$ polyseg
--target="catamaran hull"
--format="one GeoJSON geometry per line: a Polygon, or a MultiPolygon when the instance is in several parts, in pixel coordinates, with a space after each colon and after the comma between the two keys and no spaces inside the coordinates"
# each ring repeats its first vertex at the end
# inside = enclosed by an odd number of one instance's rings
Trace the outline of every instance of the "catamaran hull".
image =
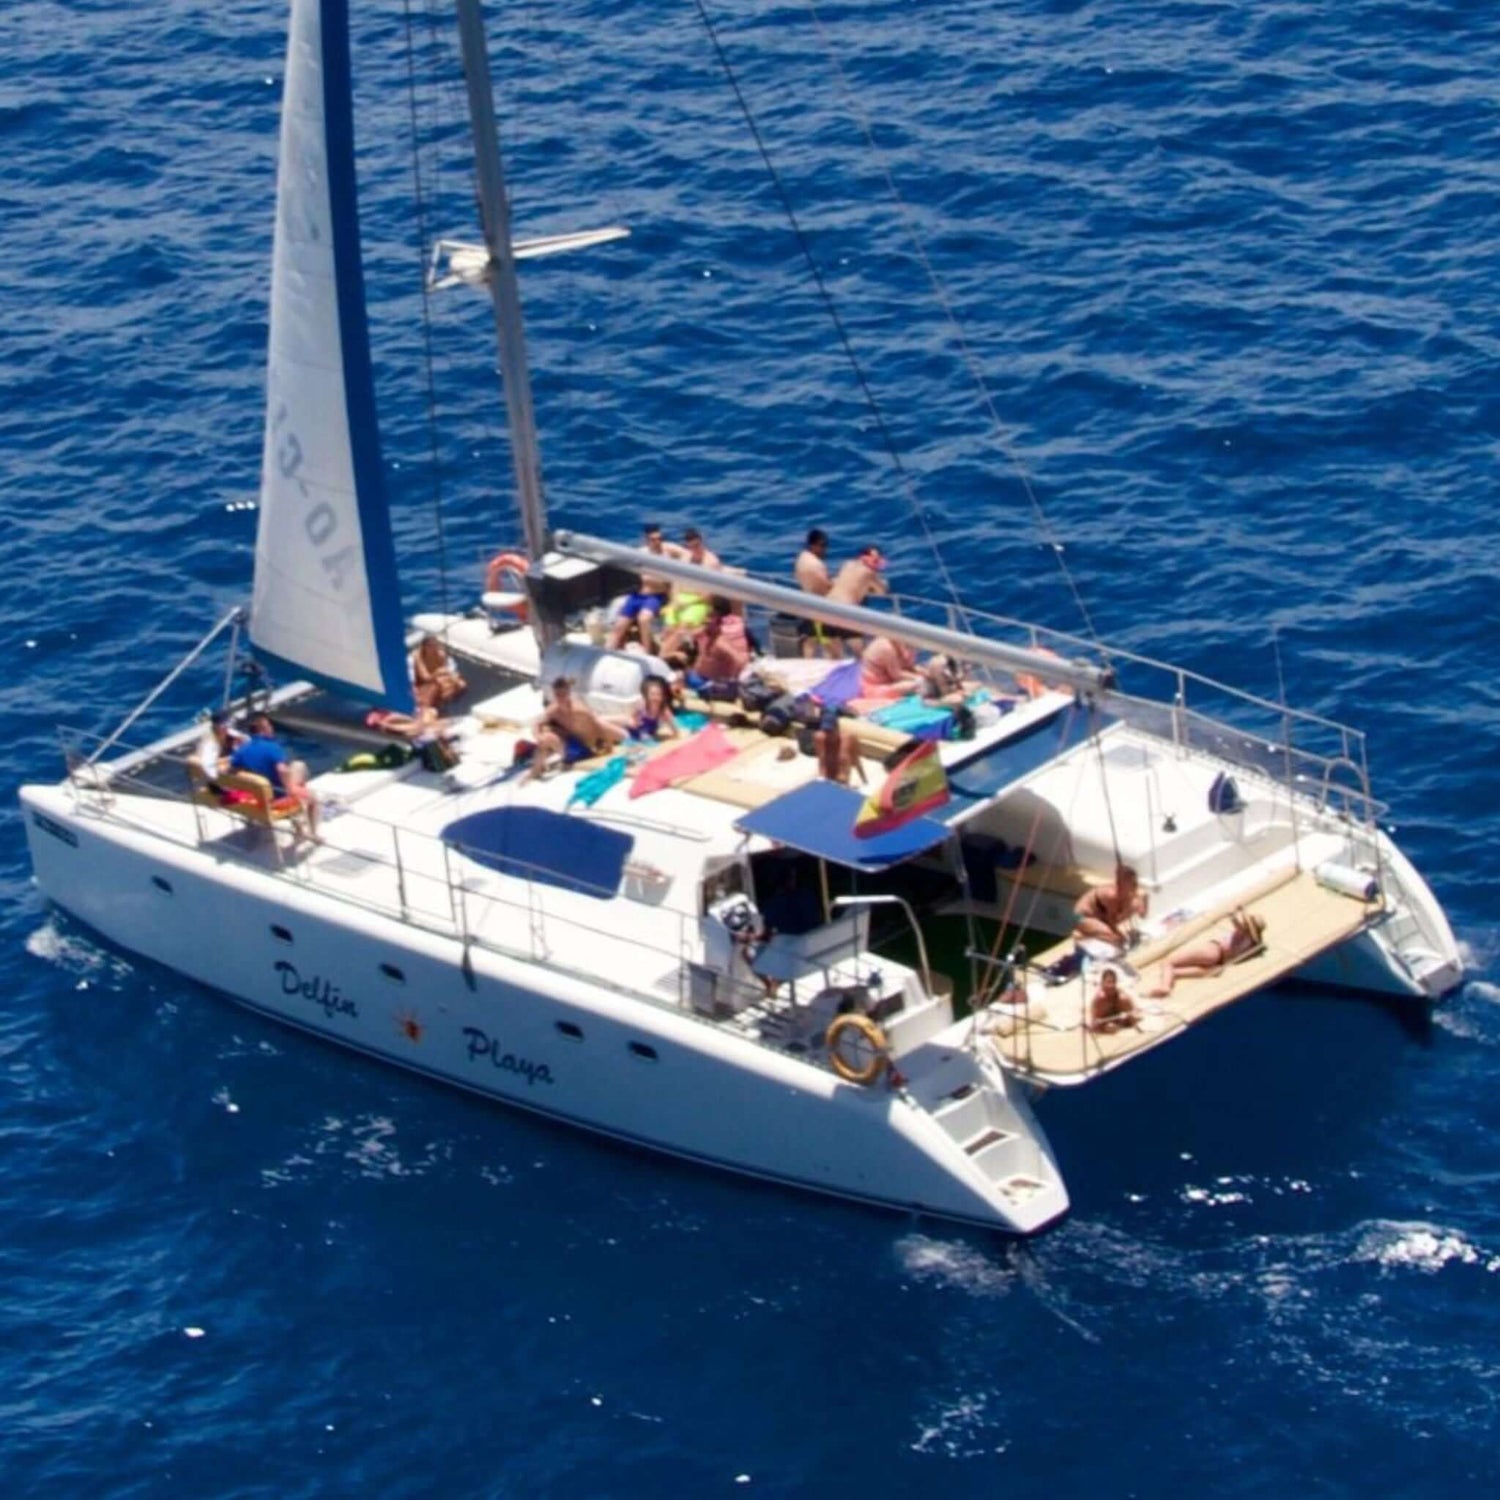
{"type": "Polygon", "coordinates": [[[1049,1148],[1015,1082],[1002,1080],[1006,1110],[1026,1135],[1034,1187],[1023,1202],[1009,1200],[927,1112],[892,1090],[847,1085],[822,1069],[732,1035],[687,1014],[642,1002],[570,975],[417,929],[255,869],[80,811],[62,788],[29,787],[21,798],[38,885],[53,902],[113,943],[224,993],[259,1013],[428,1077],[620,1140],[734,1172],[835,1196],[1023,1234],[1043,1228],[1066,1212],[1067,1197],[1049,1148]]]}

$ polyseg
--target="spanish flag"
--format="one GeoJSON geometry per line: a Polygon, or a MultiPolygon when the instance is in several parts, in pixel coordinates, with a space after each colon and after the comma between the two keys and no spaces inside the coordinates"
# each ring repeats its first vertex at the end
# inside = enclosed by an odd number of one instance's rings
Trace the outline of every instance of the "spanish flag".
{"type": "Polygon", "coordinates": [[[868,838],[889,832],[947,803],[951,799],[937,741],[927,741],[912,749],[893,766],[882,784],[865,799],[856,818],[853,831],[857,838],[868,838]]]}

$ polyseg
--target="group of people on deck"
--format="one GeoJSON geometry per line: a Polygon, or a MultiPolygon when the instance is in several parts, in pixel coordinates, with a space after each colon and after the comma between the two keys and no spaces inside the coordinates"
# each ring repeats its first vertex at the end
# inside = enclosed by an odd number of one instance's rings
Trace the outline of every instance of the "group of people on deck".
{"type": "MultiPolygon", "coordinates": [[[[627,739],[671,738],[679,732],[672,705],[683,689],[712,693],[737,682],[759,652],[739,607],[728,599],[645,570],[620,605],[607,639],[611,649],[623,649],[638,640],[641,651],[668,664],[670,677],[652,673],[643,684],[641,702],[629,717],[595,715],[564,677],[551,683],[548,706],[533,727],[535,751],[529,775],[597,753],[627,739]]],[[[971,688],[946,657],[920,663],[910,646],[890,635],[863,636],[859,631],[805,620],[800,627],[802,655],[860,659],[860,697],[885,701],[916,694],[934,703],[959,703],[971,688]]],[[[264,777],[276,799],[295,799],[300,808],[299,826],[316,841],[320,808],[304,762],[289,755],[266,715],[257,713],[240,729],[217,713],[194,754],[209,784],[228,806],[234,795],[216,787],[225,771],[249,771],[264,777]]],[[[372,710],[366,724],[419,743],[443,734],[443,714],[469,687],[439,637],[423,635],[409,658],[414,711],[372,710]]],[[[889,591],[885,557],[878,546],[867,544],[832,571],[827,532],[813,527],[793,565],[794,577],[805,592],[856,607],[889,591]]],[[[643,526],[644,550],[709,570],[732,573],[695,526],[684,529],[680,541],[668,541],[658,523],[643,526]]],[[[820,768],[842,781],[858,770],[858,760],[825,724],[818,732],[820,768]]]]}
{"type": "MultiPolygon", "coordinates": [[[[643,570],[637,588],[621,602],[607,639],[611,649],[625,649],[638,641],[640,650],[668,661],[688,688],[701,689],[706,682],[734,681],[756,653],[736,604],[643,570]]],[[[936,656],[921,662],[909,644],[887,633],[867,637],[857,630],[804,619],[797,624],[802,656],[841,659],[852,655],[860,659],[860,698],[892,701],[914,694],[936,703],[957,704],[973,689],[950,658],[936,656]]],[[[805,593],[855,607],[889,593],[886,559],[878,545],[866,544],[834,570],[829,567],[829,534],[812,527],[792,566],[795,580],[805,593]]],[[[666,540],[659,524],[647,523],[643,529],[644,549],[663,557],[686,561],[708,569],[735,572],[708,548],[698,528],[687,527],[680,543],[666,540]]]]}
{"type": "MultiPolygon", "coordinates": [[[[1264,946],[1266,923],[1260,916],[1238,907],[1224,922],[1166,954],[1149,978],[1143,993],[1148,999],[1169,997],[1179,980],[1217,976],[1228,966],[1259,952],[1264,946]]],[[[1133,868],[1120,863],[1112,883],[1095,887],[1081,895],[1074,908],[1075,938],[1102,944],[1122,954],[1138,940],[1137,920],[1147,915],[1148,899],[1133,868]]],[[[1088,1006],[1088,1028],[1099,1033],[1109,1033],[1140,1025],[1140,1013],[1132,997],[1121,987],[1119,967],[1106,963],[1099,971],[1097,985],[1088,1006]]]]}
{"type": "MultiPolygon", "coordinates": [[[[296,803],[296,833],[318,843],[320,803],[311,785],[306,761],[293,757],[278,738],[270,715],[262,710],[250,713],[241,729],[225,710],[214,710],[191,756],[220,802],[229,808],[255,797],[241,788],[220,786],[220,779],[228,773],[249,773],[267,781],[274,801],[296,803]]],[[[439,638],[429,634],[422,637],[410,658],[411,686],[416,707],[413,714],[378,709],[366,718],[369,725],[417,741],[442,734],[441,711],[468,689],[439,638]]]]}

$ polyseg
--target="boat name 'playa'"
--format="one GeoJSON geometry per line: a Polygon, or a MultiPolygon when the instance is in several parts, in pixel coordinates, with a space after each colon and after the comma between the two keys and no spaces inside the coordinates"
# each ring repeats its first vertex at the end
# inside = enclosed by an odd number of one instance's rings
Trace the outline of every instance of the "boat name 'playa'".
{"type": "Polygon", "coordinates": [[[503,1071],[512,1072],[524,1077],[529,1087],[539,1083],[551,1084],[555,1081],[547,1064],[538,1064],[511,1053],[502,1053],[496,1040],[477,1027],[465,1026],[462,1031],[467,1040],[468,1058],[470,1062],[487,1057],[494,1068],[503,1071]]]}
{"type": "Polygon", "coordinates": [[[331,1019],[336,1015],[344,1015],[358,1020],[359,1012],[357,1001],[343,995],[331,981],[317,977],[304,980],[295,966],[286,960],[276,962],[275,968],[280,977],[283,995],[299,994],[313,1005],[321,1007],[327,1019],[331,1019]]]}

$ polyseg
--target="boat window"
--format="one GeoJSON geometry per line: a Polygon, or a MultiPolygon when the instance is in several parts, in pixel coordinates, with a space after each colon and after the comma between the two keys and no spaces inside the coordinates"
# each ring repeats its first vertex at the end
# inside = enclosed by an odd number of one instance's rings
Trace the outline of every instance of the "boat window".
{"type": "Polygon", "coordinates": [[[291,944],[294,940],[291,931],[287,928],[278,924],[272,924],[270,930],[273,937],[282,943],[291,944]]]}
{"type": "Polygon", "coordinates": [[[654,1062],[659,1060],[656,1049],[646,1044],[632,1040],[629,1044],[629,1050],[638,1057],[654,1062]]]}
{"type": "Polygon", "coordinates": [[[556,1030],[563,1036],[575,1041],[583,1041],[584,1033],[580,1027],[573,1022],[558,1020],[555,1024],[556,1030]]]}
{"type": "Polygon", "coordinates": [[[387,962],[382,962],[379,967],[382,974],[394,982],[405,984],[406,977],[403,971],[395,965],[387,962]]]}
{"type": "Polygon", "coordinates": [[[151,878],[154,886],[166,894],[170,895],[174,894],[173,888],[170,882],[160,875],[153,875],[151,878]]]}

